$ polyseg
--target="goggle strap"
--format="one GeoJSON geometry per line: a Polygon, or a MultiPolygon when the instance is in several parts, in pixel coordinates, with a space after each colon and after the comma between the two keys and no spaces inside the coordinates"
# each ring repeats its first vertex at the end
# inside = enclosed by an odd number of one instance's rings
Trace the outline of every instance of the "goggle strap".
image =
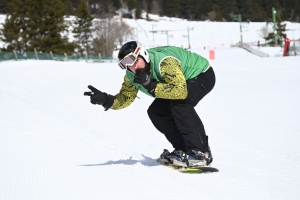
{"type": "Polygon", "coordinates": [[[136,55],[139,53],[140,47],[137,47],[134,53],[136,55]]]}

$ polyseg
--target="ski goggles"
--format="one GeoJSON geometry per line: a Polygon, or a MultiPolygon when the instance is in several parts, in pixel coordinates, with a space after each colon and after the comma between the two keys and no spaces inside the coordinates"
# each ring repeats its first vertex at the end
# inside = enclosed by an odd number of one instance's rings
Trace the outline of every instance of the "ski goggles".
{"type": "Polygon", "coordinates": [[[130,53],[123,58],[123,59],[118,62],[119,67],[124,70],[125,68],[126,70],[128,66],[130,66],[134,65],[137,60],[138,56],[140,52],[140,48],[138,45],[137,47],[133,53],[130,53]]]}

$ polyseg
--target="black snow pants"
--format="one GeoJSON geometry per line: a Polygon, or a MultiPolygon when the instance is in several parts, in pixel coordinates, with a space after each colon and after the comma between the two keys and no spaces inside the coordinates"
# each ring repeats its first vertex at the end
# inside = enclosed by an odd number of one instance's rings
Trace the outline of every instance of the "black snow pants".
{"type": "Polygon", "coordinates": [[[147,112],[148,112],[149,117],[154,125],[160,132],[164,134],[168,141],[172,144],[175,149],[179,150],[183,150],[189,154],[190,154],[191,150],[199,150],[203,152],[207,152],[210,148],[208,142],[208,136],[206,135],[204,127],[202,122],[194,108],[202,98],[212,90],[215,84],[215,75],[211,66],[206,72],[202,73],[193,79],[187,80],[187,84],[188,94],[187,99],[183,100],[176,100],[164,99],[156,98],[153,102],[149,107],[147,112]]]}

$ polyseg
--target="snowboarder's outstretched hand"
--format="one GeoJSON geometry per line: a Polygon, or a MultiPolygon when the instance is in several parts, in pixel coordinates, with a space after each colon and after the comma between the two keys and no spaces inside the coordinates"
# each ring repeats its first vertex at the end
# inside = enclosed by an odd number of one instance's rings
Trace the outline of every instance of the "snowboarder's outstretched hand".
{"type": "Polygon", "coordinates": [[[109,96],[107,93],[102,92],[90,85],[87,87],[92,91],[90,92],[84,92],[85,97],[86,96],[90,96],[90,100],[92,104],[97,104],[102,105],[106,104],[107,100],[108,102],[109,96]]]}

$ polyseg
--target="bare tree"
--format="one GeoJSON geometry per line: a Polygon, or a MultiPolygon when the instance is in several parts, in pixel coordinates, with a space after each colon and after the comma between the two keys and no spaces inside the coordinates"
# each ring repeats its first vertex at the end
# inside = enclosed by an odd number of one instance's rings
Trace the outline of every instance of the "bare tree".
{"type": "Polygon", "coordinates": [[[118,43],[121,47],[122,46],[124,42],[128,40],[128,39],[133,37],[134,33],[134,29],[125,23],[123,22],[119,22],[119,25],[115,27],[116,39],[117,45],[118,43]]]}
{"type": "Polygon", "coordinates": [[[94,30],[93,50],[95,54],[101,53],[104,56],[112,56],[113,50],[116,48],[117,44],[122,45],[124,41],[125,41],[129,38],[131,38],[133,34],[133,30],[130,26],[125,23],[121,21],[118,21],[114,19],[100,19],[96,21],[95,20],[94,25],[95,29],[94,30]]]}
{"type": "Polygon", "coordinates": [[[215,20],[217,15],[215,11],[212,11],[208,13],[208,18],[210,21],[214,21],[215,20]]]}
{"type": "Polygon", "coordinates": [[[264,39],[266,38],[271,31],[271,29],[270,31],[267,23],[266,26],[264,26],[260,29],[259,36],[264,39]]]}

